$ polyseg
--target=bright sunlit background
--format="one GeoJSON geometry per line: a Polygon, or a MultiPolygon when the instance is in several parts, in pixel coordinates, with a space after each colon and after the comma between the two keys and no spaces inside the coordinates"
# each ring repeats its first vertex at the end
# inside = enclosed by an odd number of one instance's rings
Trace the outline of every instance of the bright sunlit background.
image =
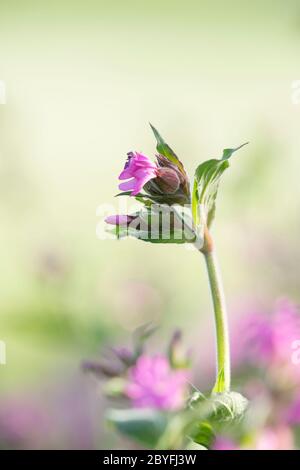
{"type": "Polygon", "coordinates": [[[129,150],[139,150],[150,156],[155,156],[155,142],[148,123],[153,123],[183,161],[191,177],[196,166],[205,159],[220,156],[223,148],[237,146],[247,141],[251,143],[233,157],[231,167],[221,182],[214,232],[224,279],[231,322],[253,305],[270,310],[278,298],[287,297],[299,303],[300,158],[300,103],[292,86],[300,77],[299,51],[300,41],[300,5],[296,0],[259,2],[179,0],[151,1],[57,1],[47,2],[3,0],[0,6],[0,79],[6,85],[6,104],[0,104],[0,255],[1,271],[0,294],[0,339],[6,343],[7,365],[0,365],[0,447],[37,448],[100,448],[121,446],[120,441],[103,423],[105,405],[100,390],[80,369],[81,360],[98,355],[106,344],[127,344],[132,331],[147,320],[159,323],[161,328],[153,340],[154,347],[164,349],[168,338],[176,327],[182,328],[186,344],[193,349],[196,385],[205,387],[213,378],[213,328],[212,309],[203,261],[198,254],[181,246],[151,245],[133,240],[117,241],[96,239],[97,207],[102,204],[116,204],[117,178],[129,150]],[[14,426],[13,438],[4,436],[5,423],[10,420],[14,426]]]}

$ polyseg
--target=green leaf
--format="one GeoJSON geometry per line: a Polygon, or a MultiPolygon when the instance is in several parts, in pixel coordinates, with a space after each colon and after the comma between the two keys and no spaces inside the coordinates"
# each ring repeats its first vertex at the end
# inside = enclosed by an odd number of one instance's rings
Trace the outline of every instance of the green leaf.
{"type": "Polygon", "coordinates": [[[215,385],[213,389],[213,392],[218,393],[223,391],[224,389],[225,383],[224,370],[223,368],[219,371],[218,376],[215,385]]]}
{"type": "Polygon", "coordinates": [[[183,212],[179,213],[175,209],[165,205],[156,205],[149,207],[143,207],[139,213],[134,215],[138,217],[128,226],[121,226],[107,227],[106,231],[115,235],[120,239],[127,237],[131,237],[139,239],[146,242],[157,244],[174,244],[193,243],[196,237],[195,234],[187,221],[187,216],[185,216],[183,212]]]}
{"type": "Polygon", "coordinates": [[[248,405],[248,400],[244,396],[237,392],[231,391],[232,392],[217,393],[213,393],[210,399],[213,411],[211,418],[217,422],[224,422],[229,421],[240,420],[244,415],[247,409],[248,405]]]}
{"type": "MultiPolygon", "coordinates": [[[[150,206],[152,205],[154,201],[153,201],[151,196],[142,193],[138,193],[134,198],[139,202],[145,205],[146,206],[150,206]]],[[[127,196],[131,196],[131,191],[125,191],[127,192],[122,192],[115,195],[115,197],[127,196]]]]}
{"type": "MultiPolygon", "coordinates": [[[[168,201],[168,196],[164,194],[162,195],[152,195],[148,194],[138,193],[134,198],[139,202],[147,206],[149,206],[153,204],[163,204],[167,199],[168,201]]],[[[131,191],[125,191],[127,192],[122,192],[115,195],[115,197],[126,196],[131,196],[131,191]]]]}
{"type": "Polygon", "coordinates": [[[238,150],[245,146],[249,144],[249,142],[247,142],[241,145],[236,148],[232,149],[224,149],[223,152],[222,160],[224,160],[229,159],[232,155],[234,153],[238,150]]]}
{"type": "Polygon", "coordinates": [[[148,409],[129,409],[125,410],[110,410],[107,414],[107,421],[111,424],[122,434],[132,439],[149,448],[154,448],[166,428],[167,422],[167,416],[160,412],[148,409]]]}
{"type": "Polygon", "coordinates": [[[163,236],[161,232],[151,232],[140,230],[136,230],[121,226],[118,227],[105,229],[110,233],[116,235],[118,239],[121,239],[129,237],[138,239],[145,242],[156,244],[175,244],[192,243],[195,241],[195,237],[192,239],[186,239],[183,234],[182,230],[173,230],[168,237],[165,235],[163,236]]]}
{"type": "Polygon", "coordinates": [[[234,149],[224,149],[222,159],[211,159],[200,164],[196,170],[192,198],[192,210],[194,223],[199,234],[201,232],[206,223],[209,228],[214,218],[216,205],[216,200],[220,179],[225,170],[229,167],[229,159],[233,154],[235,152],[247,144],[244,144],[234,149]]]}
{"type": "Polygon", "coordinates": [[[191,437],[194,442],[206,448],[210,448],[215,438],[215,434],[212,425],[208,422],[200,422],[196,424],[192,434],[191,437]]]}
{"type": "Polygon", "coordinates": [[[155,127],[150,123],[151,128],[153,132],[157,142],[157,150],[160,154],[164,156],[170,161],[180,168],[182,172],[186,173],[185,172],[183,165],[180,161],[177,156],[174,152],[164,140],[159,133],[155,127]]]}
{"type": "Polygon", "coordinates": [[[187,445],[185,448],[185,450],[195,450],[202,451],[207,450],[207,448],[194,442],[191,440],[187,445]]]}
{"type": "MultiPolygon", "coordinates": [[[[115,195],[115,197],[126,196],[131,196],[132,191],[123,191],[125,192],[121,192],[115,195]]],[[[149,197],[148,195],[140,193],[139,193],[134,197],[145,198],[149,197]]]]}

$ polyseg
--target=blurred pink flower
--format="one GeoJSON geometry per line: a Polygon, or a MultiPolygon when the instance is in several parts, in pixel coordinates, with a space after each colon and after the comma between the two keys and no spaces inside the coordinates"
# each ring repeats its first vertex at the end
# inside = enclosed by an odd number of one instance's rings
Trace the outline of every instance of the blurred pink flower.
{"type": "Polygon", "coordinates": [[[232,439],[222,436],[217,436],[211,450],[292,450],[294,446],[293,432],[286,425],[279,425],[274,427],[266,427],[253,436],[252,437],[251,442],[238,443],[232,439]]]}
{"type": "Polygon", "coordinates": [[[281,425],[274,428],[267,428],[262,431],[258,436],[256,440],[255,446],[255,450],[293,450],[294,446],[293,434],[291,430],[285,426],[281,425]]]}
{"type": "MultiPolygon", "coordinates": [[[[273,323],[274,350],[275,360],[279,360],[293,362],[291,361],[292,351],[292,345],[295,340],[300,340],[300,318],[299,309],[291,302],[287,300],[281,300],[277,305],[274,316],[273,323]]],[[[300,365],[298,368],[300,373],[300,365]]]]}
{"type": "MultiPolygon", "coordinates": [[[[237,326],[235,335],[233,335],[233,347],[232,345],[234,363],[238,365],[244,362],[249,363],[255,366],[260,366],[284,364],[289,367],[293,367],[292,360],[292,345],[295,340],[300,339],[300,317],[299,312],[294,304],[287,300],[282,300],[277,303],[273,314],[260,313],[254,312],[249,314],[241,320],[237,326]]],[[[298,368],[300,374],[300,365],[298,368]]]]}
{"type": "Polygon", "coordinates": [[[175,410],[183,407],[185,401],[189,376],[187,369],[172,369],[166,357],[157,355],[152,357],[143,354],[138,360],[135,366],[129,371],[129,382],[126,389],[127,396],[132,400],[135,407],[142,408],[151,408],[169,410],[175,410]]]}
{"type": "Polygon", "coordinates": [[[218,436],[215,441],[212,447],[212,450],[238,450],[238,447],[236,443],[232,440],[228,438],[220,436],[218,436]]]}
{"type": "Polygon", "coordinates": [[[293,426],[295,425],[299,425],[300,423],[300,397],[298,397],[285,411],[283,418],[289,424],[293,426]]]}
{"type": "Polygon", "coordinates": [[[129,180],[124,182],[119,185],[119,189],[123,191],[131,191],[131,195],[134,196],[138,194],[146,183],[150,180],[156,177],[158,169],[156,165],[146,156],[140,153],[136,152],[137,153],[130,152],[128,155],[128,159],[125,165],[124,169],[119,176],[119,180],[129,180]]]}
{"type": "Polygon", "coordinates": [[[273,331],[270,317],[264,313],[259,313],[253,312],[242,318],[237,325],[232,338],[232,348],[233,360],[234,366],[244,362],[257,364],[257,360],[264,364],[269,362],[272,358],[274,351],[273,331]]]}
{"type": "Polygon", "coordinates": [[[25,447],[38,445],[38,440],[40,436],[47,432],[49,424],[49,420],[47,414],[42,409],[42,407],[31,402],[14,399],[6,402],[0,412],[0,440],[15,445],[20,444],[25,447]]]}

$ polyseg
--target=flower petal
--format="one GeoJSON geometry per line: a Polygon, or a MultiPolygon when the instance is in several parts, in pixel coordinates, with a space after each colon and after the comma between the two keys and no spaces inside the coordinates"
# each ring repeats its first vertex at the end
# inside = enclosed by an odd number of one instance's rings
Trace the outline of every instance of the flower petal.
{"type": "Polygon", "coordinates": [[[134,190],[136,187],[137,182],[135,178],[133,178],[123,183],[119,184],[119,189],[123,191],[127,191],[134,190]]]}
{"type": "Polygon", "coordinates": [[[131,222],[132,218],[132,217],[125,215],[112,215],[105,218],[105,222],[112,225],[126,225],[131,222]]]}

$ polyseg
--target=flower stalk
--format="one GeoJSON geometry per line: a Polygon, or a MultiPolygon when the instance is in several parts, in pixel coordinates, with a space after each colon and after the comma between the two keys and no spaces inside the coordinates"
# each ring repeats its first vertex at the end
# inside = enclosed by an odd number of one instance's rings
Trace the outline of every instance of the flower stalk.
{"type": "Polygon", "coordinates": [[[216,376],[216,382],[212,392],[220,393],[229,391],[231,378],[230,357],[229,334],[227,314],[226,304],[222,279],[218,264],[215,250],[211,236],[206,228],[204,236],[204,245],[201,251],[203,254],[205,259],[209,282],[213,303],[215,319],[217,359],[216,376]]]}

